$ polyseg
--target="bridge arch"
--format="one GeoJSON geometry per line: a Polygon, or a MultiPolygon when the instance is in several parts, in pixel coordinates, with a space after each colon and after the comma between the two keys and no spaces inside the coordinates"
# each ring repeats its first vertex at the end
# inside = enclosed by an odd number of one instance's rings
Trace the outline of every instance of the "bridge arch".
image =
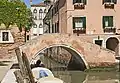
{"type": "Polygon", "coordinates": [[[40,50],[33,56],[33,59],[37,57],[38,56],[40,55],[38,54],[45,50],[50,48],[57,47],[61,47],[68,51],[72,56],[69,62],[68,67],[69,70],[80,70],[84,71],[84,70],[89,68],[87,63],[86,60],[85,60],[83,55],[72,47],[65,44],[61,44],[57,45],[51,45],[40,50]]]}
{"type": "Polygon", "coordinates": [[[90,68],[99,66],[103,65],[102,66],[108,66],[108,64],[109,64],[113,65],[115,62],[115,58],[114,54],[116,54],[112,51],[104,49],[106,48],[101,48],[101,47],[90,42],[89,42],[82,37],[81,36],[77,36],[68,34],[44,34],[30,41],[19,47],[21,50],[21,52],[24,52],[27,56],[29,60],[30,60],[36,56],[34,55],[36,55],[42,50],[44,50],[51,47],[56,46],[61,46],[66,49],[70,52],[72,52],[76,55],[78,56],[79,54],[79,59],[83,61],[86,65],[84,65],[88,68],[87,64],[88,64],[90,68]],[[109,54],[109,58],[108,56],[109,54]],[[104,65],[103,64],[104,62],[104,65]]]}

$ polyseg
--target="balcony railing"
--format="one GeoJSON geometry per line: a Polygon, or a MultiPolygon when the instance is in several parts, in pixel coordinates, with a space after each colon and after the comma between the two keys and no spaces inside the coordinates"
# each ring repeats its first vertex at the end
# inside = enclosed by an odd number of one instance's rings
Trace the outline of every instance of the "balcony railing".
{"type": "Polygon", "coordinates": [[[85,34],[86,32],[86,28],[75,28],[74,30],[73,28],[73,33],[76,33],[79,37],[79,34],[85,34]]]}
{"type": "Polygon", "coordinates": [[[116,28],[105,28],[104,31],[104,33],[115,33],[116,32],[116,28]]]}
{"type": "Polygon", "coordinates": [[[75,3],[74,5],[74,9],[85,9],[85,4],[83,3],[75,3]]]}

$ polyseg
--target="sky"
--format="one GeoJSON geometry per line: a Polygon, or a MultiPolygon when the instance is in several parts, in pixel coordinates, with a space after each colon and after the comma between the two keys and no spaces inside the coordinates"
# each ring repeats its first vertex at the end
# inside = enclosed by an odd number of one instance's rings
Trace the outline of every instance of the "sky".
{"type": "MultiPolygon", "coordinates": [[[[41,2],[42,1],[44,0],[32,0],[33,5],[34,4],[37,4],[41,2]]],[[[28,8],[29,6],[30,8],[30,0],[24,0],[24,1],[28,8]]]]}

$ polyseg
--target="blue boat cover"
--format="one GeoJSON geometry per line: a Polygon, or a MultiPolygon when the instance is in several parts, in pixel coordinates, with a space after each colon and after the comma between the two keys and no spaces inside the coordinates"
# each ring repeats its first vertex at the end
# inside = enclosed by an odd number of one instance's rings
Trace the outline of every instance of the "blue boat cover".
{"type": "Polygon", "coordinates": [[[41,70],[40,69],[39,76],[40,78],[45,77],[47,77],[49,75],[45,72],[47,71],[41,70]]]}

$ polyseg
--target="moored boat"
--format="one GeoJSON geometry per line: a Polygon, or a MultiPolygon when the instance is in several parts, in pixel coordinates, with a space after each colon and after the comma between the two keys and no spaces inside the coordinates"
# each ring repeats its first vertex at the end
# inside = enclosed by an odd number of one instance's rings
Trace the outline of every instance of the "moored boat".
{"type": "MultiPolygon", "coordinates": [[[[32,69],[33,76],[36,82],[37,83],[63,83],[63,81],[61,79],[57,78],[55,78],[53,74],[49,69],[41,67],[36,67],[32,69]]],[[[18,64],[16,65],[14,66],[16,67],[12,67],[6,74],[1,82],[2,83],[17,83],[16,80],[16,76],[15,78],[14,72],[17,70],[19,70],[18,64]]]]}

